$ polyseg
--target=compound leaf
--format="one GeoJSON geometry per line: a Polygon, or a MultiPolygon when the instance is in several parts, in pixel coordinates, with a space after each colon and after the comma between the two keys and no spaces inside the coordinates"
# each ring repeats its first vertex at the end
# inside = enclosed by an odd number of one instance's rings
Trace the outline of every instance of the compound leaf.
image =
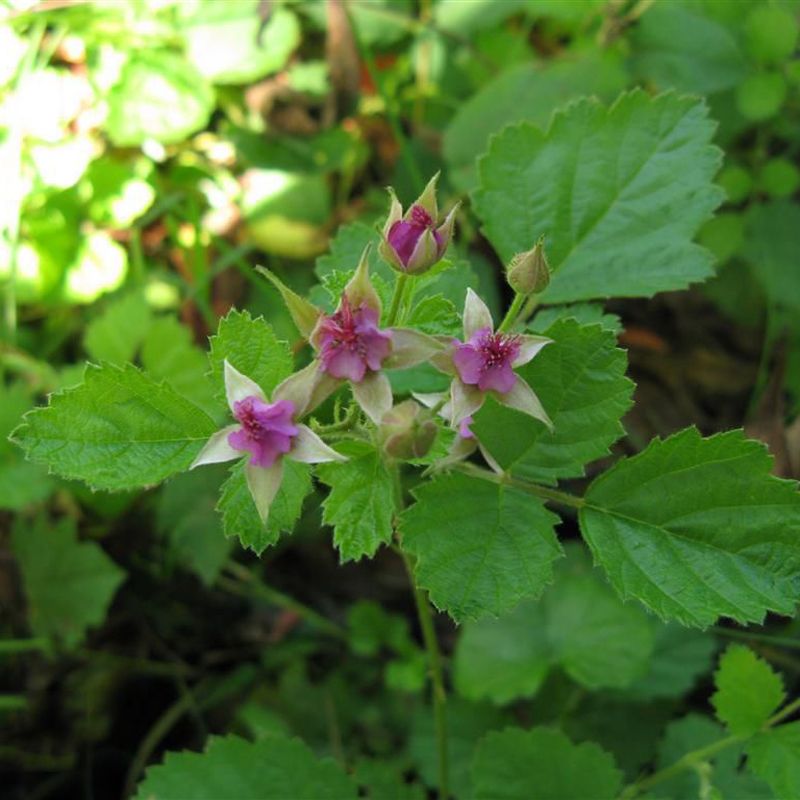
{"type": "Polygon", "coordinates": [[[756,736],[747,748],[748,754],[747,766],[751,772],[766,782],[771,788],[776,798],[791,798],[799,796],[800,790],[800,722],[793,722],[772,729],[756,736]]]}

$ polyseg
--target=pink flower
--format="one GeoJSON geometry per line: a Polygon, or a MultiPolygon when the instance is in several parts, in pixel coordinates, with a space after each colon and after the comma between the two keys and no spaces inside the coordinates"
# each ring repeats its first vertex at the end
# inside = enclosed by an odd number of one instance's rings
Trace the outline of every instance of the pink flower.
{"type": "Polygon", "coordinates": [[[305,463],[345,461],[344,457],[326,445],[311,429],[296,421],[314,402],[318,381],[315,370],[307,368],[289,377],[274,390],[274,401],[270,402],[256,383],[238,371],[226,360],[223,365],[227,401],[236,423],[222,428],[210,437],[198,454],[190,468],[206,464],[225,462],[238,458],[244,453],[251,454],[244,471],[247,484],[260,518],[266,522],[271,504],[280,487],[283,473],[282,457],[305,463]]]}
{"type": "Polygon", "coordinates": [[[464,384],[475,385],[482,391],[493,390],[503,395],[513,389],[517,379],[512,367],[520,352],[520,337],[492,332],[491,328],[485,327],[478,330],[472,335],[467,343],[454,342],[453,362],[464,384]]]}
{"type": "Polygon", "coordinates": [[[377,372],[391,352],[391,333],[378,328],[379,312],[363,303],[354,310],[345,294],[338,309],[334,314],[323,316],[319,324],[318,335],[318,343],[322,370],[335,378],[348,380],[359,384],[364,378],[368,370],[377,372]]]}
{"type": "Polygon", "coordinates": [[[430,181],[421,195],[404,215],[402,207],[391,189],[391,204],[390,211],[383,230],[383,239],[380,246],[380,253],[387,262],[401,272],[414,273],[425,271],[436,263],[443,257],[452,237],[454,221],[458,206],[454,207],[439,226],[438,221],[438,210],[436,196],[438,173],[430,181]]]}
{"type": "Polygon", "coordinates": [[[538,419],[549,427],[552,423],[531,387],[515,373],[514,369],[527,363],[551,340],[541,336],[511,335],[495,331],[490,311],[483,302],[472,290],[468,288],[463,317],[465,341],[452,340],[449,351],[434,356],[431,361],[439,369],[453,376],[448,406],[452,426],[461,430],[461,423],[468,419],[482,407],[487,394],[491,393],[499,402],[538,419]]]}
{"type": "Polygon", "coordinates": [[[250,395],[234,403],[233,416],[241,424],[240,428],[228,434],[227,441],[237,451],[250,452],[252,456],[249,462],[253,466],[268,467],[273,465],[280,455],[288,453],[292,445],[292,441],[299,433],[299,427],[292,422],[296,410],[294,404],[288,400],[282,400],[272,403],[266,403],[257,396],[250,395]]]}

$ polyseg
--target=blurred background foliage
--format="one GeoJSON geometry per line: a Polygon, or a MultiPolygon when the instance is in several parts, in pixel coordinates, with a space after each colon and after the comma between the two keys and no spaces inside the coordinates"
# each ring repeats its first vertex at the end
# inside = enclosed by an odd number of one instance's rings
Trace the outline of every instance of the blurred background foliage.
{"type": "MultiPolygon", "coordinates": [[[[386,210],[389,183],[407,203],[441,169],[444,205],[469,198],[489,136],[522,119],[545,128],[554,110],[587,93],[607,102],[633,86],[706,95],[726,159],[718,178],[728,201],[699,237],[717,258],[717,277],[698,289],[656,298],[572,307],[570,315],[609,322],[629,351],[639,402],[626,421],[628,451],[691,422],[708,432],[743,424],[770,444],[782,476],[800,473],[800,229],[800,65],[796,0],[326,0],[131,0],[107,2],[4,0],[0,39],[0,766],[7,797],[110,797],[131,792],[146,764],[167,749],[200,746],[209,731],[233,730],[256,738],[285,730],[352,766],[370,797],[423,797],[435,778],[431,722],[422,692],[426,667],[408,620],[414,619],[401,564],[388,552],[371,564],[337,565],[315,501],[308,503],[298,532],[258,562],[224,539],[212,506],[223,472],[212,469],[179,477],[158,491],[97,495],[27,464],[6,438],[25,411],[49,392],[80,382],[85,360],[138,363],[211,411],[215,407],[204,354],[206,336],[233,305],[267,317],[282,338],[297,337],[273,290],[252,268],[264,263],[301,291],[351,265],[386,210]]],[[[598,665],[588,654],[524,641],[517,616],[457,630],[438,621],[453,663],[452,756],[457,796],[470,796],[465,765],[478,736],[509,721],[568,720],[567,733],[606,745],[630,775],[701,735],[685,720],[664,732],[668,720],[705,704],[713,654],[730,629],[701,634],[666,628],[621,604],[576,556],[561,592],[586,610],[607,604],[615,625],[608,660],[598,665]],[[525,681],[480,659],[498,640],[520,642],[525,681]]],[[[458,221],[458,256],[495,310],[506,295],[501,271],[466,203],[458,221]]],[[[774,621],[761,653],[797,677],[798,626],[774,621]]],[[[530,613],[557,629],[564,604],[547,596],[530,613]]],[[[567,312],[544,308],[549,319],[567,312]]]]}

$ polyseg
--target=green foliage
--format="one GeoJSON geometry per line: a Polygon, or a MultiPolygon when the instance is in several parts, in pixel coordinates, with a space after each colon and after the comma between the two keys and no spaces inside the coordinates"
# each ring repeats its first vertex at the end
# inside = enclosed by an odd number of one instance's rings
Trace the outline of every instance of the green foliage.
{"type": "Polygon", "coordinates": [[[555,115],[546,133],[529,124],[510,127],[493,139],[488,152],[479,162],[479,186],[474,196],[476,210],[487,236],[504,261],[529,248],[539,235],[547,235],[548,258],[555,275],[544,295],[549,302],[565,302],[614,296],[648,296],[660,291],[681,288],[711,275],[711,257],[690,240],[722,200],[721,190],[710,183],[720,164],[720,152],[709,144],[714,128],[704,104],[693,98],[667,94],[652,98],[639,90],[621,96],[609,109],[591,100],[582,100],[555,115]],[[675,173],[687,176],[685,181],[670,180],[675,173]]]}
{"type": "Polygon", "coordinates": [[[43,515],[30,522],[19,519],[13,531],[12,545],[21,570],[28,607],[28,619],[34,635],[47,637],[72,649],[82,641],[88,629],[101,623],[116,591],[125,578],[125,573],[93,542],[79,542],[74,521],[66,517],[52,525],[43,515]]]}
{"type": "Polygon", "coordinates": [[[259,317],[254,319],[247,311],[232,310],[220,321],[218,331],[210,340],[209,359],[212,377],[220,395],[224,397],[223,363],[226,359],[240,372],[255,381],[268,396],[277,385],[292,372],[292,357],[287,343],[278,339],[269,324],[259,317]]]}
{"type": "Polygon", "coordinates": [[[776,797],[785,798],[795,797],[800,787],[800,722],[793,722],[760,734],[747,747],[748,758],[747,765],[750,770],[769,785],[776,797]]]}
{"type": "MultiPolygon", "coordinates": [[[[711,791],[715,790],[726,798],[740,798],[744,800],[774,800],[769,788],[759,779],[743,771],[740,767],[743,751],[741,745],[734,745],[706,758],[700,768],[680,772],[659,784],[653,793],[665,797],[700,797],[703,791],[712,796],[711,791]]],[[[659,751],[658,767],[662,769],[670,767],[686,754],[712,745],[726,736],[724,729],[709,718],[692,713],[669,724],[659,751]]]]}
{"type": "Polygon", "coordinates": [[[691,689],[700,676],[710,671],[716,647],[714,638],[697,630],[686,628],[676,623],[665,624],[655,624],[655,641],[653,653],[647,672],[626,689],[625,695],[634,699],[649,700],[660,698],[678,698],[691,689]]]}
{"type": "Polygon", "coordinates": [[[184,800],[188,797],[198,800],[285,800],[289,798],[318,798],[322,800],[343,800],[357,797],[356,787],[332,759],[319,759],[299,740],[275,735],[256,742],[248,742],[233,736],[212,738],[203,753],[168,753],[163,764],[149,769],[137,792],[137,800],[184,800]]]}
{"type": "Polygon", "coordinates": [[[615,766],[613,758],[596,745],[588,743],[574,745],[562,732],[538,727],[528,731],[510,728],[502,732],[490,733],[477,745],[472,767],[475,800],[528,800],[533,797],[542,800],[563,800],[567,798],[592,798],[596,800],[613,800],[621,787],[622,774],[615,766]]]}
{"type": "Polygon", "coordinates": [[[472,699],[486,698],[498,703],[505,703],[517,698],[535,694],[551,670],[559,666],[578,683],[590,689],[623,688],[642,675],[648,666],[653,648],[653,634],[649,620],[639,608],[624,604],[591,567],[580,548],[568,549],[568,560],[556,569],[555,581],[537,602],[527,601],[499,619],[488,619],[464,624],[455,659],[455,683],[459,692],[472,699]]]}
{"type": "Polygon", "coordinates": [[[800,310],[800,273],[796,268],[797,249],[796,244],[797,231],[800,224],[800,205],[786,200],[777,200],[765,204],[753,206],[746,216],[747,239],[744,249],[745,257],[751,265],[755,276],[770,303],[795,311],[800,310]]]}
{"type": "MultiPolygon", "coordinates": [[[[509,716],[489,704],[470,703],[455,696],[448,700],[448,716],[449,734],[447,743],[453,790],[456,797],[472,797],[472,787],[470,769],[477,742],[488,732],[501,729],[510,722],[509,716]]],[[[417,770],[427,785],[433,787],[437,785],[437,746],[434,725],[429,709],[421,707],[414,717],[409,744],[410,754],[417,770]]]]}
{"type": "Polygon", "coordinates": [[[675,1],[664,4],[657,4],[644,15],[633,36],[634,51],[634,71],[642,77],[654,80],[660,88],[674,87],[683,91],[707,94],[735,87],[748,74],[748,65],[736,30],[722,19],[716,18],[711,4],[675,1]]]}
{"type": "Polygon", "coordinates": [[[48,476],[45,469],[24,459],[21,452],[7,439],[21,420],[24,413],[29,410],[33,398],[22,384],[13,384],[7,388],[0,384],[0,509],[22,509],[29,505],[45,499],[53,487],[53,482],[48,476]]]}
{"type": "Polygon", "coordinates": [[[590,53],[575,59],[554,60],[544,65],[521,64],[503,72],[486,84],[459,108],[446,130],[443,145],[444,155],[452,171],[451,175],[461,189],[472,189],[476,183],[475,159],[484,152],[491,135],[501,131],[506,125],[526,121],[541,127],[546,126],[554,110],[562,105],[565,95],[587,94],[610,100],[625,87],[625,75],[618,56],[612,52],[590,53]]]}
{"type": "Polygon", "coordinates": [[[157,523],[168,544],[171,561],[177,565],[192,571],[207,585],[213,585],[230,552],[231,542],[224,537],[220,517],[214,513],[215,501],[221,481],[220,468],[196,470],[176,476],[165,485],[160,497],[157,512],[157,523]]]}
{"type": "Polygon", "coordinates": [[[433,603],[458,621],[507,612],[523,598],[538,596],[552,577],[552,563],[562,551],[552,529],[558,518],[547,510],[539,499],[518,489],[461,474],[448,474],[422,485],[414,491],[416,503],[404,512],[401,518],[402,548],[417,558],[415,577],[419,584],[428,589],[433,603]]]}
{"type": "Polygon", "coordinates": [[[52,471],[64,477],[79,479],[98,489],[115,490],[153,484],[188,468],[216,427],[207,415],[165,383],[160,383],[130,365],[124,367],[88,365],[83,384],[51,396],[49,406],[29,412],[13,435],[31,460],[48,465],[52,471]]]}
{"type": "Polygon", "coordinates": [[[321,464],[316,471],[320,480],[331,489],[323,504],[323,522],[334,527],[334,544],[338,548],[342,562],[373,556],[381,544],[389,544],[393,535],[392,523],[395,507],[395,490],[392,475],[381,452],[369,447],[347,450],[348,462],[321,464]]]}
{"type": "Polygon", "coordinates": [[[120,365],[127,361],[133,360],[152,321],[151,312],[143,296],[137,293],[130,293],[116,299],[107,305],[104,310],[87,325],[83,340],[84,347],[90,358],[96,361],[105,361],[120,365]]]}
{"type": "Polygon", "coordinates": [[[206,126],[214,105],[213,92],[200,73],[181,57],[165,49],[139,52],[123,66],[118,80],[108,95],[108,117],[106,123],[108,135],[116,146],[138,146],[150,138],[167,145],[178,142],[206,126]]]}
{"type": "Polygon", "coordinates": [[[188,59],[201,75],[213,83],[222,84],[240,84],[253,82],[282,68],[301,39],[297,16],[280,6],[271,12],[268,23],[262,27],[258,12],[258,0],[229,0],[225,4],[204,1],[196,11],[189,6],[184,33],[186,39],[188,59]]]}
{"type": "Polygon", "coordinates": [[[599,325],[581,325],[570,318],[553,323],[543,334],[553,340],[528,364],[518,370],[518,374],[533,388],[553,422],[552,433],[541,423],[533,423],[523,414],[492,402],[477,415],[473,430],[501,467],[520,477],[553,484],[556,479],[583,475],[584,464],[608,454],[610,445],[625,433],[619,421],[630,405],[633,384],[625,375],[627,363],[625,353],[616,347],[615,335],[599,325]]]}
{"type": "Polygon", "coordinates": [[[749,648],[741,645],[731,645],[722,656],[715,678],[716,692],[710,699],[718,718],[725,723],[733,735],[747,737],[757,732],[786,698],[781,678],[749,648]]]}
{"type": "Polygon", "coordinates": [[[238,538],[242,546],[260,554],[268,547],[275,544],[282,533],[291,531],[301,515],[303,503],[312,488],[309,466],[290,460],[283,460],[283,479],[280,489],[270,507],[270,512],[266,526],[262,523],[246,483],[244,468],[246,460],[242,459],[234,464],[226,481],[222,486],[217,508],[222,517],[225,536],[238,538]]]}
{"type": "Polygon", "coordinates": [[[686,625],[705,627],[724,615],[743,623],[762,620],[767,610],[791,615],[798,597],[794,579],[800,566],[794,544],[800,519],[800,498],[793,484],[770,476],[771,459],[762,444],[745,439],[741,432],[733,431],[704,439],[692,428],[664,440],[654,440],[642,454],[623,460],[591,484],[580,513],[581,530],[594,555],[623,599],[635,597],[664,619],[675,619],[686,625]]]}

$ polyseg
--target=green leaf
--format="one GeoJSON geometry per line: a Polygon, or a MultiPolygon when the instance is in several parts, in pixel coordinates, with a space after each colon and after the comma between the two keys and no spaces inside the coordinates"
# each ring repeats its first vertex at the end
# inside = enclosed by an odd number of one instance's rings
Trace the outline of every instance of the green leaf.
{"type": "Polygon", "coordinates": [[[556,569],[556,582],[544,592],[540,601],[522,603],[512,612],[498,619],[485,619],[464,624],[455,655],[455,683],[459,692],[470,699],[489,699],[497,703],[506,703],[516,698],[534,695],[552,668],[559,666],[578,683],[590,689],[625,687],[642,674],[648,665],[653,648],[653,633],[647,616],[638,608],[623,604],[592,567],[579,547],[571,547],[567,550],[569,558],[556,569]]]}
{"type": "Polygon", "coordinates": [[[561,731],[543,728],[528,730],[509,728],[504,731],[490,733],[478,743],[472,766],[472,771],[475,800],[564,800],[568,798],[591,798],[595,800],[613,800],[621,787],[622,775],[611,756],[594,743],[573,744],[561,731]]]}
{"type": "Polygon", "coordinates": [[[790,309],[794,312],[800,310],[800,272],[797,268],[797,232],[800,228],[800,205],[783,199],[751,207],[746,216],[746,230],[744,256],[751,265],[754,276],[763,289],[769,301],[773,304],[790,309]]]}
{"type": "Polygon", "coordinates": [[[401,520],[402,547],[417,558],[415,576],[418,584],[429,590],[433,603],[458,621],[507,612],[523,598],[538,596],[552,577],[552,563],[562,552],[552,529],[559,518],[546,509],[539,499],[516,488],[461,474],[448,474],[422,485],[413,492],[417,502],[403,513],[401,520]]]}
{"type": "Polygon", "coordinates": [[[109,303],[100,315],[96,316],[86,327],[83,342],[85,350],[91,358],[97,361],[106,361],[119,365],[133,360],[148,330],[152,320],[151,312],[143,296],[137,293],[131,293],[109,303]]]}
{"type": "Polygon", "coordinates": [[[330,244],[328,252],[317,259],[314,272],[320,280],[333,271],[349,273],[356,269],[366,245],[373,244],[369,259],[370,271],[377,270],[385,279],[390,279],[393,274],[390,267],[384,265],[378,257],[376,250],[381,236],[373,227],[362,222],[354,222],[340,227],[330,244]]]}
{"type": "Polygon", "coordinates": [[[685,287],[712,274],[712,256],[690,240],[724,198],[722,190],[711,183],[722,156],[710,143],[715,127],[702,100],[666,94],[653,98],[638,90],[623,95],[608,110],[594,100],[584,99],[555,114],[546,134],[528,123],[508,128],[493,139],[488,152],[479,163],[480,186],[474,194],[475,208],[489,239],[504,261],[529,248],[539,235],[547,235],[549,263],[554,271],[552,282],[543,295],[547,302],[566,302],[615,296],[648,296],[657,292],[685,287]]]}
{"type": "Polygon", "coordinates": [[[425,296],[414,304],[410,312],[403,321],[403,326],[414,328],[431,335],[440,335],[461,336],[461,317],[453,303],[442,295],[425,296]]]}
{"type": "Polygon", "coordinates": [[[473,431],[502,467],[521,477],[542,482],[555,483],[558,478],[583,476],[585,464],[608,454],[610,445],[625,434],[619,420],[630,406],[634,385],[625,375],[627,364],[626,353],[616,347],[616,335],[598,325],[581,325],[571,319],[557,321],[543,333],[554,341],[545,347],[531,362],[518,370],[518,374],[533,388],[553,422],[553,432],[523,414],[491,401],[476,416],[473,431]]]}
{"type": "Polygon", "coordinates": [[[229,476],[223,485],[216,508],[222,515],[225,536],[238,538],[243,547],[252,549],[258,555],[267,547],[276,544],[282,533],[292,531],[301,514],[304,500],[312,488],[309,466],[287,459],[283,461],[283,479],[279,490],[271,506],[266,526],[261,521],[246,482],[244,472],[245,460],[242,459],[231,467],[229,476]]]}
{"type": "Polygon", "coordinates": [[[221,519],[213,512],[222,477],[220,467],[209,466],[176,476],[165,485],[160,495],[157,512],[157,526],[167,538],[171,559],[184,569],[191,570],[208,586],[213,585],[230,552],[231,543],[223,534],[221,519]]]}
{"type": "Polygon", "coordinates": [[[342,562],[373,556],[381,544],[388,544],[393,536],[392,519],[395,507],[393,478],[381,453],[370,447],[366,452],[350,455],[348,462],[323,464],[317,467],[316,474],[331,490],[323,505],[323,522],[334,527],[334,542],[339,551],[342,562]]]}
{"type": "MultiPolygon", "coordinates": [[[[459,106],[445,132],[443,143],[443,152],[457,186],[464,191],[471,190],[476,182],[475,161],[485,150],[490,137],[510,124],[526,121],[542,127],[546,126],[554,110],[569,98],[584,95],[593,95],[609,101],[626,86],[626,76],[617,53],[595,51],[582,56],[549,61],[543,65],[521,64],[499,74],[459,106]]],[[[472,5],[459,2],[458,6],[472,5]]]]}
{"type": "Polygon", "coordinates": [[[191,331],[179,322],[177,318],[170,316],[165,316],[154,321],[146,334],[141,351],[141,361],[147,372],[155,378],[166,380],[174,389],[213,416],[217,416],[221,409],[214,396],[214,387],[207,374],[207,355],[193,344],[191,331]]]}
{"type": "Polygon", "coordinates": [[[38,465],[25,461],[22,452],[7,438],[20,422],[25,412],[29,411],[33,403],[33,399],[29,390],[21,384],[14,384],[7,386],[0,384],[0,509],[20,510],[27,506],[45,499],[53,489],[53,482],[45,469],[38,465]]]}
{"type": "Polygon", "coordinates": [[[644,700],[652,700],[658,698],[678,698],[690,691],[699,677],[710,671],[716,647],[715,637],[710,633],[687,628],[675,623],[665,624],[654,622],[655,634],[655,645],[648,672],[625,690],[626,697],[644,700]]]}
{"type": "Polygon", "coordinates": [[[800,497],[794,483],[771,476],[772,461],[762,443],[746,439],[739,430],[704,438],[692,427],[664,440],[654,440],[642,454],[621,461],[590,485],[580,516],[580,527],[598,563],[604,567],[613,585],[624,599],[635,597],[664,619],[675,619],[686,625],[706,627],[724,615],[743,623],[761,621],[768,610],[789,615],[794,612],[798,594],[795,578],[800,570],[800,497]]]}
{"type": "Polygon", "coordinates": [[[290,798],[313,798],[317,800],[356,800],[356,786],[331,758],[317,759],[307,746],[299,740],[276,735],[266,737],[256,742],[249,742],[234,736],[212,737],[203,753],[185,752],[167,754],[163,764],[148,769],[136,795],[137,800],[273,800],[286,800],[290,798]]]}
{"type": "Polygon", "coordinates": [[[678,2],[674,0],[666,4],[656,4],[645,13],[633,30],[633,69],[639,77],[652,81],[661,89],[675,88],[700,94],[709,94],[736,87],[748,74],[748,65],[735,31],[714,16],[712,4],[678,2]]]}
{"type": "Polygon", "coordinates": [[[74,647],[82,641],[87,630],[103,621],[114,594],[124,579],[125,573],[93,542],[78,542],[74,520],[64,518],[53,524],[43,515],[30,524],[19,518],[12,535],[12,545],[21,570],[28,606],[28,618],[33,635],[57,639],[68,647],[74,647]]]}
{"type": "Polygon", "coordinates": [[[164,50],[138,49],[122,68],[119,79],[107,95],[108,111],[106,129],[112,142],[119,147],[138,146],[150,138],[165,144],[177,143],[206,126],[214,106],[214,94],[200,73],[180,55],[164,50]]]}
{"type": "Polygon", "coordinates": [[[556,322],[563,319],[574,319],[582,325],[600,324],[602,328],[615,334],[620,334],[623,328],[621,320],[617,314],[606,312],[601,303],[584,302],[571,304],[545,307],[538,310],[534,318],[529,324],[529,330],[538,334],[542,334],[556,322]]]}
{"type": "Polygon", "coordinates": [[[749,770],[768,784],[777,798],[791,798],[798,797],[800,792],[800,722],[793,722],[770,730],[757,736],[747,747],[748,757],[747,765],[749,770]]]}
{"type": "MultiPolygon", "coordinates": [[[[477,741],[489,731],[499,729],[510,722],[509,716],[500,710],[488,704],[471,703],[452,696],[447,702],[448,736],[447,740],[452,792],[458,798],[472,798],[469,769],[477,741]]],[[[429,787],[436,787],[438,783],[438,764],[437,741],[432,710],[429,706],[419,705],[414,715],[409,743],[409,752],[417,771],[429,787]]]]}
{"type": "Polygon", "coordinates": [[[374,759],[361,759],[357,764],[355,771],[355,778],[359,785],[365,787],[367,800],[424,800],[427,796],[423,786],[418,783],[407,783],[404,778],[402,765],[386,761],[374,759]]]}
{"type": "Polygon", "coordinates": [[[204,412],[167,385],[157,381],[130,365],[122,367],[87,365],[84,384],[50,396],[49,406],[31,411],[12,435],[32,461],[47,464],[53,473],[83,481],[98,489],[117,490],[158,483],[173,474],[187,469],[217,426],[204,412]]]}
{"type": "Polygon", "coordinates": [[[293,366],[292,356],[287,343],[277,338],[269,324],[260,317],[253,319],[247,311],[238,311],[234,309],[220,321],[217,333],[211,337],[209,358],[213,381],[224,398],[223,364],[226,359],[240,372],[255,381],[267,395],[284,379],[291,374],[293,366]]]}
{"type": "Polygon", "coordinates": [[[287,62],[292,52],[300,42],[300,27],[296,16],[282,7],[271,9],[267,24],[263,25],[259,13],[258,0],[228,0],[223,4],[213,1],[201,3],[198,9],[190,5],[191,12],[186,14],[184,33],[187,44],[187,57],[198,72],[215,84],[249,84],[281,69],[287,62]]]}
{"type": "Polygon", "coordinates": [[[781,677],[749,648],[742,645],[731,645],[722,656],[715,678],[716,692],[710,697],[718,718],[725,723],[733,735],[748,737],[756,733],[784,701],[786,697],[781,677]]]}

